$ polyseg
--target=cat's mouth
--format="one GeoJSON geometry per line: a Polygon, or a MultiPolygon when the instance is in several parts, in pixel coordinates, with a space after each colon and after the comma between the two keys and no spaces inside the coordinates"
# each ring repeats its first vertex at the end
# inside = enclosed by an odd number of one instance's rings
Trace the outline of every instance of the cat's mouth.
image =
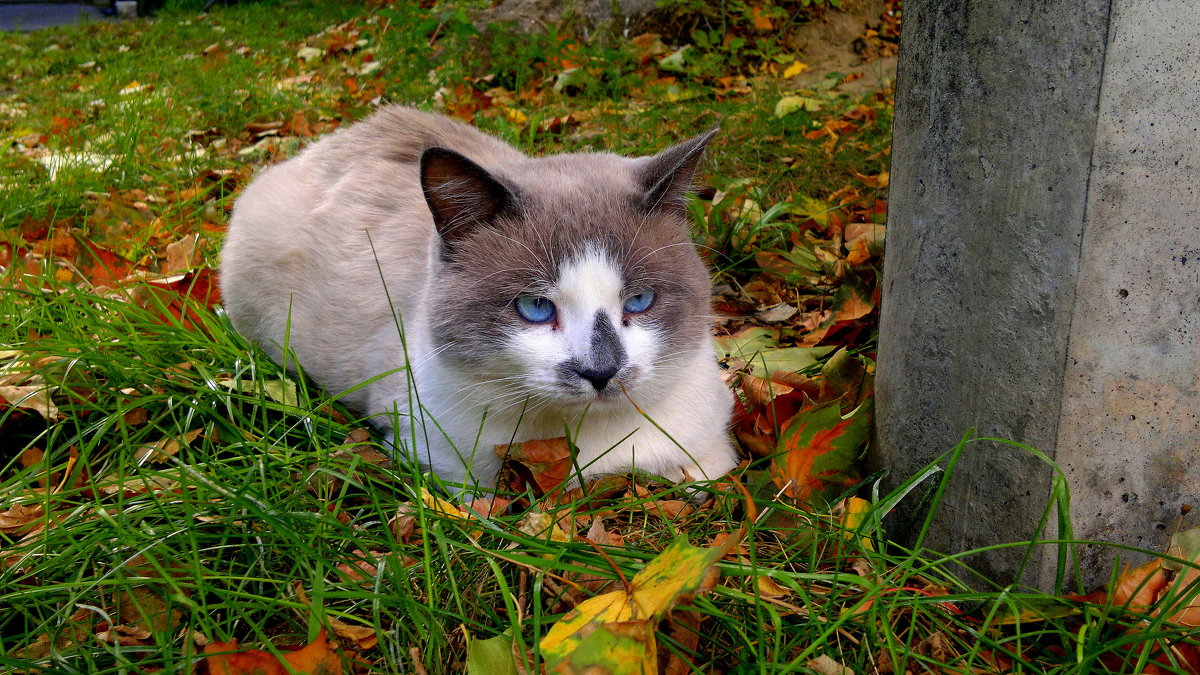
{"type": "Polygon", "coordinates": [[[572,368],[561,368],[557,384],[564,398],[583,404],[618,402],[626,400],[638,377],[638,368],[631,366],[625,366],[609,372],[572,368]]]}

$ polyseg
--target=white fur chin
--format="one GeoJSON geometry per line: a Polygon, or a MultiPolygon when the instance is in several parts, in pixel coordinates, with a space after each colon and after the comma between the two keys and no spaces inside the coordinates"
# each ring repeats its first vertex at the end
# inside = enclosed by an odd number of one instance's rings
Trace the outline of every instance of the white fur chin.
{"type": "MultiPolygon", "coordinates": [[[[719,378],[716,365],[708,354],[699,355],[671,370],[672,385],[658,394],[608,400],[599,405],[531,400],[527,406],[520,405],[498,410],[489,405],[490,390],[463,397],[445,396],[452,388],[436,387],[421,389],[421,400],[428,413],[429,444],[418,439],[418,458],[448,482],[478,483],[483,488],[491,487],[500,464],[494,447],[513,442],[568,436],[579,449],[577,460],[584,478],[637,468],[673,481],[715,479],[737,465],[727,434],[732,395],[719,378]],[[458,455],[473,458],[470,480],[458,455]],[[447,438],[438,428],[449,431],[447,438]]],[[[418,374],[418,381],[438,375],[454,381],[456,375],[432,362],[418,374]]]]}

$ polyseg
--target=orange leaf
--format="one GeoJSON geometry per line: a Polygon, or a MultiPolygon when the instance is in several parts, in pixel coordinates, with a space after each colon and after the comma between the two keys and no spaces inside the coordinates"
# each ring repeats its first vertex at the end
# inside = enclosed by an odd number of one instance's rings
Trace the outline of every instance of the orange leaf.
{"type": "Polygon", "coordinates": [[[254,649],[222,655],[216,652],[227,652],[237,649],[237,642],[211,642],[204,648],[205,660],[212,675],[286,675],[290,673],[304,673],[310,675],[340,675],[343,671],[341,660],[328,641],[323,628],[315,641],[299,650],[282,655],[282,660],[268,652],[254,649]]]}
{"type": "Polygon", "coordinates": [[[213,641],[204,647],[205,661],[211,675],[286,675],[287,671],[272,654],[258,650],[249,650],[238,653],[219,653],[235,650],[238,645],[236,641],[224,642],[213,641]]]}
{"type": "MultiPolygon", "coordinates": [[[[1167,620],[1182,625],[1192,627],[1200,627],[1200,599],[1193,595],[1190,603],[1167,620]]],[[[1200,578],[1200,568],[1190,567],[1177,575],[1174,588],[1186,593],[1185,589],[1194,588],[1198,578],[1200,578]]]]}
{"type": "Polygon", "coordinates": [[[553,438],[555,439],[535,440],[515,444],[497,445],[495,451],[500,458],[510,460],[520,468],[520,477],[537,488],[541,494],[547,494],[563,484],[571,468],[571,456],[570,447],[565,437],[553,438]]]}
{"type": "Polygon", "coordinates": [[[765,15],[760,7],[752,8],[753,23],[755,30],[764,31],[772,30],[773,24],[768,16],[765,15]]]}
{"type": "Polygon", "coordinates": [[[1131,609],[1143,610],[1154,604],[1158,596],[1166,587],[1168,582],[1165,572],[1162,568],[1160,559],[1156,559],[1121,575],[1112,591],[1113,603],[1117,605],[1128,605],[1131,609]]]}
{"type": "Polygon", "coordinates": [[[846,428],[851,425],[851,420],[842,420],[831,428],[818,430],[813,435],[810,442],[804,447],[787,448],[786,452],[772,463],[772,477],[776,485],[797,500],[803,502],[807,501],[813,491],[822,485],[813,473],[813,465],[818,456],[836,450],[832,442],[842,435],[846,428]]]}

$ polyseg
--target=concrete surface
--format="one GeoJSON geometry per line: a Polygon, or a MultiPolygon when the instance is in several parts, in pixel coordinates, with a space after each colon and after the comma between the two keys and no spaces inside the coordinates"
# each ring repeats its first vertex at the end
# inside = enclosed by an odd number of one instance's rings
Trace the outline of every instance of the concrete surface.
{"type": "MultiPolygon", "coordinates": [[[[908,0],[905,5],[898,83],[877,384],[878,416],[870,463],[890,470],[893,486],[953,446],[967,430],[1033,445],[1062,464],[1070,480],[1076,535],[1160,549],[1175,526],[1162,515],[1197,497],[1200,482],[1196,318],[1200,287],[1196,282],[1197,193],[1185,178],[1195,165],[1200,41],[1184,29],[1198,24],[1193,0],[1051,0],[1018,4],[978,0],[908,0]]],[[[1033,538],[1049,496],[1052,470],[1038,459],[1007,445],[974,442],[959,465],[926,544],[947,553],[1033,538]]],[[[1001,584],[1017,577],[1026,550],[1019,547],[971,557],[970,564],[1001,584]]],[[[1055,577],[1055,550],[1037,549],[1022,579],[1047,588],[1055,577]]],[[[1107,578],[1112,550],[1087,551],[1084,584],[1107,578]]],[[[891,523],[902,534],[914,514],[912,498],[891,523]]]]}
{"type": "MultiPolygon", "coordinates": [[[[1112,541],[1159,550],[1176,527],[1183,502],[1200,506],[1200,175],[1200,8],[1193,0],[1123,0],[1114,2],[1093,161],[1077,294],[1064,380],[1062,414],[1055,454],[1073,484],[1077,537],[1112,541]]],[[[1104,568],[1109,555],[1093,547],[1084,552],[1092,567],[1104,568]]]]}
{"type": "Polygon", "coordinates": [[[61,25],[68,25],[85,21],[108,19],[91,3],[20,3],[0,2],[0,31],[34,30],[61,25]]]}

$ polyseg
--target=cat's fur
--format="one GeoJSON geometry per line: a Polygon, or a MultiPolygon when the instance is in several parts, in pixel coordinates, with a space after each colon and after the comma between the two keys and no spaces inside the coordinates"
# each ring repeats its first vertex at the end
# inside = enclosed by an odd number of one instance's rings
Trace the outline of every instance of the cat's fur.
{"type": "Polygon", "coordinates": [[[318,142],[295,158],[261,172],[237,200],[222,257],[221,283],[225,306],[236,328],[282,363],[286,345],[306,373],[353,407],[375,416],[375,422],[445,481],[491,486],[500,465],[493,445],[569,434],[579,447],[578,463],[586,476],[637,468],[676,480],[717,478],[736,464],[727,431],[733,399],[720,379],[707,328],[711,282],[687,232],[683,200],[711,132],[651,157],[631,159],[607,153],[580,153],[531,158],[468,125],[394,105],[318,142]],[[559,309],[554,322],[537,324],[521,319],[513,304],[522,295],[548,296],[559,309]],[[645,313],[628,314],[625,299],[650,290],[657,298],[645,313]],[[619,368],[608,381],[586,379],[595,368],[619,368]],[[391,374],[348,392],[385,372],[391,374]]]}

